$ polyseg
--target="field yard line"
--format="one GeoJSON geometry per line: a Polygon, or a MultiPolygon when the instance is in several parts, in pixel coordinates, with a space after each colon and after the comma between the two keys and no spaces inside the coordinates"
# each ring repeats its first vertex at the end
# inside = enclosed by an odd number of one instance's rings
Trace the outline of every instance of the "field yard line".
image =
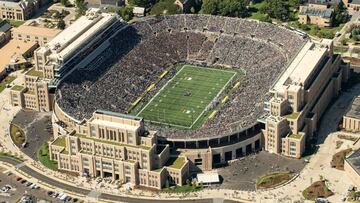
{"type": "Polygon", "coordinates": [[[190,130],[193,126],[204,113],[207,108],[215,98],[216,98],[224,91],[225,87],[227,87],[230,81],[232,81],[232,80],[235,76],[238,73],[230,71],[229,72],[233,73],[233,75],[223,87],[218,93],[210,102],[203,110],[199,115],[195,121],[194,121],[190,127],[190,130]]]}
{"type": "Polygon", "coordinates": [[[152,103],[152,102],[163,90],[174,78],[176,78],[177,75],[182,71],[185,66],[183,66],[168,82],[157,92],[145,106],[145,108],[144,106],[141,110],[136,116],[138,116],[146,109],[148,105],[152,103]]]}

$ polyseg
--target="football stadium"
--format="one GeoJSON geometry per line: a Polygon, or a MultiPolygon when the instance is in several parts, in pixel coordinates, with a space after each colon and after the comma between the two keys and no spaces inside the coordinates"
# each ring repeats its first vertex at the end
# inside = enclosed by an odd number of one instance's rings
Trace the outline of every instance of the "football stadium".
{"type": "Polygon", "coordinates": [[[92,113],[99,109],[114,112],[144,117],[147,128],[156,131],[160,140],[171,142],[185,148],[205,148],[211,146],[220,146],[223,142],[219,138],[226,136],[225,142],[234,143],[259,133],[262,124],[257,121],[264,113],[264,102],[269,99],[269,89],[307,41],[306,37],[296,32],[272,24],[244,19],[205,15],[174,15],[148,18],[129,24],[123,24],[119,31],[109,39],[110,47],[104,50],[86,67],[76,69],[60,83],[57,89],[55,103],[70,120],[79,123],[91,117],[92,113]],[[205,143],[191,143],[202,139],[205,143]],[[176,140],[185,140],[189,143],[176,142],[176,140]]]}
{"type": "Polygon", "coordinates": [[[206,15],[192,15],[188,14],[142,18],[127,24],[116,14],[103,13],[93,8],[58,35],[46,45],[38,48],[34,54],[35,67],[25,75],[26,88],[11,91],[12,104],[23,108],[48,111],[53,111],[52,120],[54,139],[48,143],[50,159],[56,161],[59,169],[93,177],[108,177],[137,185],[161,189],[169,179],[172,184],[182,185],[191,174],[211,170],[230,161],[261,150],[294,158],[301,158],[305,150],[306,142],[316,136],[317,125],[330,102],[340,94],[342,84],[349,78],[349,65],[342,61],[341,56],[333,53],[333,44],[331,40],[312,40],[303,33],[277,25],[246,19],[206,15]]]}

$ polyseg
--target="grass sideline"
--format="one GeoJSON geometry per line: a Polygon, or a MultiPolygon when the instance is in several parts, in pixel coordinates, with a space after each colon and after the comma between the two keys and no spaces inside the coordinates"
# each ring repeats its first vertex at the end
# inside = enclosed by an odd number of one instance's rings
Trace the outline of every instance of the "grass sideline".
{"type": "Polygon", "coordinates": [[[7,76],[7,77],[3,79],[0,83],[0,93],[5,89],[7,84],[9,84],[15,80],[17,78],[13,76],[7,76]]]}
{"type": "Polygon", "coordinates": [[[37,152],[37,157],[40,162],[46,167],[53,170],[57,170],[58,169],[58,165],[56,161],[54,161],[50,160],[49,154],[49,150],[48,143],[46,142],[43,144],[42,144],[37,152]]]}
{"type": "Polygon", "coordinates": [[[188,129],[193,129],[202,125],[207,117],[203,116],[206,111],[206,107],[211,103],[214,98],[219,97],[229,84],[231,80],[237,75],[237,72],[230,70],[225,70],[199,67],[188,65],[184,65],[176,74],[173,78],[168,81],[165,85],[145,106],[137,115],[141,116],[154,123],[159,124],[188,129]]]}
{"type": "Polygon", "coordinates": [[[278,173],[273,173],[269,174],[259,177],[257,181],[256,186],[259,189],[265,189],[272,188],[287,182],[288,181],[293,177],[293,174],[289,172],[283,172],[285,173],[276,172],[278,173]]]}

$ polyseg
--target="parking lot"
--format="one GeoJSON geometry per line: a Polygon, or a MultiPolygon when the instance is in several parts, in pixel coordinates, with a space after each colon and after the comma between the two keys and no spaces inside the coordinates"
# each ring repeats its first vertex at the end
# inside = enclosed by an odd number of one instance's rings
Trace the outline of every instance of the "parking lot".
{"type": "Polygon", "coordinates": [[[45,190],[40,188],[36,189],[32,189],[28,186],[26,186],[26,184],[30,185],[28,181],[24,182],[25,180],[21,179],[4,168],[0,167],[0,200],[3,202],[9,202],[11,203],[16,202],[25,194],[31,195],[35,197],[37,201],[43,200],[56,203],[57,202],[63,202],[61,201],[56,199],[48,196],[46,191],[45,190]],[[11,187],[11,189],[6,192],[2,191],[1,191],[6,185],[11,187]]]}
{"type": "Polygon", "coordinates": [[[27,144],[25,148],[21,149],[27,155],[36,160],[37,160],[36,153],[37,149],[45,142],[51,139],[52,135],[51,120],[51,114],[42,112],[38,112],[28,111],[21,110],[14,118],[12,122],[17,125],[21,127],[24,131],[26,135],[27,139],[27,144]]]}
{"type": "Polygon", "coordinates": [[[235,161],[231,163],[227,166],[218,170],[219,175],[223,178],[223,183],[217,187],[227,189],[251,191],[255,190],[256,179],[260,176],[273,172],[284,171],[290,171],[295,173],[299,173],[305,166],[305,162],[302,160],[292,159],[273,154],[266,152],[262,151],[256,154],[247,156],[235,161]]]}

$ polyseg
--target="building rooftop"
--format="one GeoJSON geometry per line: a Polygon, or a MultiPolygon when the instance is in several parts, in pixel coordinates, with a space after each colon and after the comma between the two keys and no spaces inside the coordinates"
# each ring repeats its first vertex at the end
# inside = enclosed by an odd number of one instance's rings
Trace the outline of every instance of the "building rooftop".
{"type": "Polygon", "coordinates": [[[18,91],[20,91],[24,89],[24,87],[19,85],[16,85],[12,87],[11,90],[18,91]]]}
{"type": "Polygon", "coordinates": [[[20,40],[16,40],[14,39],[12,40],[11,40],[5,45],[0,49],[0,72],[1,72],[5,69],[7,64],[12,64],[21,62],[24,58],[23,59],[22,54],[26,53],[28,50],[37,45],[36,44],[35,42],[28,42],[20,40]]]}
{"type": "Polygon", "coordinates": [[[130,125],[122,123],[109,121],[105,120],[95,119],[91,121],[91,123],[97,125],[104,126],[112,128],[119,128],[128,130],[135,131],[139,128],[138,126],[130,125]]]}
{"type": "Polygon", "coordinates": [[[356,172],[359,176],[360,174],[360,149],[359,149],[355,151],[346,158],[346,160],[350,165],[356,172]]]}
{"type": "Polygon", "coordinates": [[[349,2],[351,4],[360,4],[360,0],[351,0],[353,1],[349,2]]]}
{"type": "Polygon", "coordinates": [[[51,53],[51,58],[58,59],[62,61],[66,61],[68,57],[73,56],[75,50],[82,44],[86,43],[89,39],[94,36],[101,27],[106,26],[106,22],[109,22],[116,15],[107,13],[100,13],[98,9],[93,8],[88,11],[86,15],[82,16],[67,28],[60,33],[49,42],[46,46],[42,47],[37,51],[41,52],[45,52],[51,49],[52,55],[51,53]]]}
{"type": "Polygon", "coordinates": [[[358,96],[354,98],[351,106],[350,107],[350,108],[345,115],[346,117],[357,118],[355,119],[360,119],[360,96],[358,96]]]}
{"type": "Polygon", "coordinates": [[[288,119],[295,119],[299,116],[299,112],[295,112],[282,116],[288,119]]]}
{"type": "Polygon", "coordinates": [[[35,70],[35,68],[33,68],[29,70],[26,74],[27,75],[37,77],[42,77],[43,76],[43,72],[35,70]]]}
{"type": "Polygon", "coordinates": [[[167,167],[178,169],[181,169],[185,163],[185,158],[183,157],[170,157],[166,164],[167,167]]]}
{"type": "Polygon", "coordinates": [[[53,29],[42,27],[32,26],[26,25],[22,25],[20,26],[12,29],[12,32],[15,34],[30,35],[45,36],[50,38],[54,38],[55,36],[61,32],[61,30],[57,29],[53,29]]]}
{"type": "Polygon", "coordinates": [[[60,137],[59,137],[51,144],[58,146],[66,147],[66,141],[64,136],[60,137]]]}
{"type": "Polygon", "coordinates": [[[2,22],[0,18],[0,34],[2,32],[6,32],[11,29],[11,25],[5,21],[3,20],[2,22]]]}
{"type": "Polygon", "coordinates": [[[137,148],[141,148],[147,150],[151,149],[150,148],[150,147],[143,145],[132,145],[121,143],[120,142],[104,140],[90,137],[86,136],[87,135],[77,133],[77,134],[74,135],[77,136],[81,138],[86,139],[93,140],[94,142],[98,142],[106,144],[115,145],[126,147],[137,148]]]}
{"type": "Polygon", "coordinates": [[[220,181],[219,174],[216,172],[212,172],[210,173],[201,173],[197,174],[197,179],[199,183],[200,183],[200,182],[205,184],[214,183],[219,183],[220,181]]]}
{"type": "Polygon", "coordinates": [[[332,14],[332,9],[324,8],[318,8],[306,6],[301,6],[300,8],[299,15],[317,16],[319,17],[326,18],[330,18],[332,14]]]}
{"type": "Polygon", "coordinates": [[[320,59],[326,54],[327,48],[310,41],[308,41],[304,46],[299,53],[293,60],[289,66],[274,85],[274,89],[279,92],[282,92],[292,84],[297,85],[304,86],[304,85],[310,77],[311,74],[315,71],[316,67],[321,61],[320,59]]]}
{"type": "Polygon", "coordinates": [[[106,115],[113,116],[121,118],[136,120],[142,120],[143,118],[141,117],[128,114],[125,114],[108,111],[102,110],[96,110],[95,113],[98,114],[102,114],[106,115]]]}
{"type": "Polygon", "coordinates": [[[288,137],[290,138],[299,139],[303,136],[300,134],[290,134],[288,137]]]}

